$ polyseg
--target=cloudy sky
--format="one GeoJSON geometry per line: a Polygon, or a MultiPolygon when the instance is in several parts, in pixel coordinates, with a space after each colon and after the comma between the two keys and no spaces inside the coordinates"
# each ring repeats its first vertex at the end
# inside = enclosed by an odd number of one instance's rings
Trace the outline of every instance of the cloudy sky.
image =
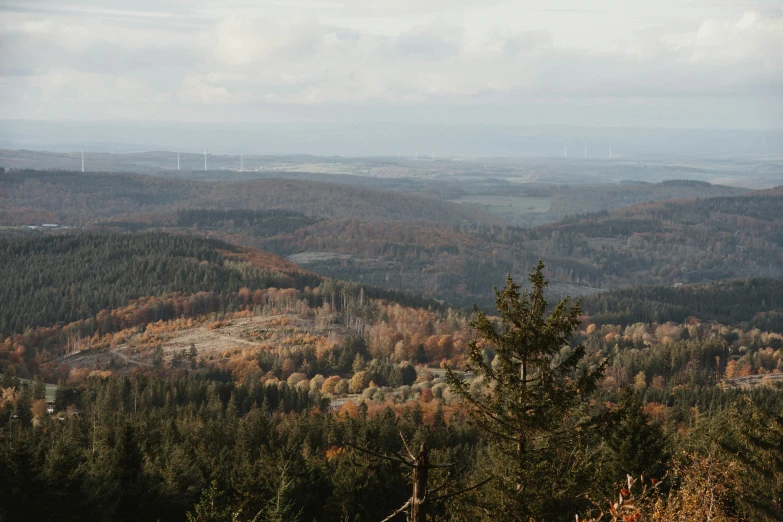
{"type": "Polygon", "coordinates": [[[128,120],[216,122],[366,122],[526,124],[716,128],[781,128],[783,122],[783,2],[762,0],[595,0],[500,1],[445,0],[0,0],[0,119],[128,120]]]}

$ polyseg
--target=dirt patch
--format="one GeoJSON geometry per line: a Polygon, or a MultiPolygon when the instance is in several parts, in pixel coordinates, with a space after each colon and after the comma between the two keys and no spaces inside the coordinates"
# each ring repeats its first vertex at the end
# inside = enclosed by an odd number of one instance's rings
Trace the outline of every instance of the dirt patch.
{"type": "Polygon", "coordinates": [[[720,384],[725,388],[737,388],[746,389],[761,386],[779,386],[783,385],[783,373],[773,374],[770,374],[743,376],[730,379],[724,379],[720,384]]]}
{"type": "Polygon", "coordinates": [[[152,366],[153,348],[148,344],[152,342],[163,349],[164,361],[167,365],[176,353],[189,352],[191,345],[196,347],[199,359],[214,360],[225,359],[224,354],[237,350],[243,351],[288,346],[293,350],[302,346],[302,338],[310,335],[321,339],[326,338],[335,342],[341,342],[344,332],[342,327],[333,325],[326,331],[316,331],[314,320],[291,314],[282,315],[244,317],[231,319],[224,323],[210,322],[197,327],[156,334],[151,342],[148,337],[143,344],[139,342],[139,335],[113,348],[101,350],[89,350],[62,357],[60,361],[68,364],[73,368],[90,368],[123,372],[137,366],[152,366]]]}

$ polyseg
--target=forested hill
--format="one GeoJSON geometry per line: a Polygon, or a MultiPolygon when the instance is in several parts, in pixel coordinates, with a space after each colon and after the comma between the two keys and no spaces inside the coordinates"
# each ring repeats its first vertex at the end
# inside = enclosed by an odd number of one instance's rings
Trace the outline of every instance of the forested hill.
{"type": "Polygon", "coordinates": [[[631,218],[653,220],[667,219],[680,221],[684,219],[686,224],[696,224],[688,220],[696,219],[707,220],[722,216],[741,216],[768,222],[783,222],[783,186],[742,195],[701,198],[677,199],[643,204],[626,207],[612,211],[606,211],[572,216],[550,226],[571,225],[585,221],[589,222],[613,217],[618,218],[631,218]]]}
{"type": "Polygon", "coordinates": [[[750,277],[783,278],[783,191],[771,190],[742,196],[669,201],[646,204],[610,211],[579,216],[519,233],[519,239],[532,239],[545,259],[554,264],[566,259],[586,275],[590,284],[612,288],[631,284],[668,283],[695,283],[713,280],[750,277]]]}
{"type": "Polygon", "coordinates": [[[27,328],[74,321],[92,316],[102,309],[123,306],[131,299],[174,292],[196,293],[201,291],[236,292],[242,287],[263,288],[272,286],[282,288],[316,286],[321,281],[318,276],[295,271],[283,272],[278,268],[295,266],[282,260],[269,266],[250,262],[237,262],[249,256],[249,249],[238,248],[222,242],[181,234],[98,235],[86,234],[52,236],[33,238],[0,238],[0,300],[3,304],[0,316],[0,334],[19,332],[27,328]],[[237,261],[230,260],[230,256],[236,256],[237,261]]]}
{"type": "Polygon", "coordinates": [[[658,285],[636,287],[585,297],[583,301],[583,309],[592,322],[599,324],[617,324],[626,325],[639,322],[650,323],[671,321],[684,324],[691,315],[703,321],[715,321],[725,324],[749,323],[754,327],[772,331],[783,332],[783,281],[768,279],[745,279],[722,281],[677,287],[658,285]]]}
{"type": "MultiPolygon", "coordinates": [[[[161,233],[117,234],[84,234],[0,238],[0,337],[32,328],[72,322],[93,317],[102,310],[123,307],[131,300],[149,296],[164,296],[174,293],[211,295],[209,306],[235,308],[237,293],[244,288],[252,291],[270,288],[305,290],[327,284],[321,276],[301,270],[295,265],[267,252],[194,235],[161,233]]],[[[436,301],[367,285],[361,287],[368,298],[384,299],[408,306],[440,308],[436,301]]],[[[337,281],[328,281],[331,292],[358,291],[359,285],[337,281]]]]}
{"type": "MultiPolygon", "coordinates": [[[[448,224],[465,220],[491,223],[498,220],[474,208],[437,199],[387,190],[376,190],[336,183],[283,179],[265,179],[216,183],[204,181],[177,180],[131,174],[26,171],[15,171],[0,174],[0,208],[6,209],[7,219],[16,218],[26,209],[45,209],[63,220],[83,224],[88,221],[121,215],[163,213],[181,209],[198,208],[285,210],[299,212],[311,217],[351,218],[365,221],[396,220],[436,222],[448,224]]],[[[8,222],[3,224],[32,224],[21,222],[8,222]]]]}

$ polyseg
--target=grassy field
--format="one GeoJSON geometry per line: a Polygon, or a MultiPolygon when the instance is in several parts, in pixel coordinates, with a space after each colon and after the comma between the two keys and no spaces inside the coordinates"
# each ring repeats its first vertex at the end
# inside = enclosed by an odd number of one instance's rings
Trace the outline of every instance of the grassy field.
{"type": "MultiPolygon", "coordinates": [[[[45,396],[46,401],[51,402],[55,401],[55,396],[58,386],[54,384],[45,383],[45,389],[46,387],[45,396]]],[[[20,378],[19,380],[24,384],[29,386],[33,386],[33,381],[29,379],[20,378]]]]}
{"type": "Polygon", "coordinates": [[[450,201],[458,203],[464,203],[482,206],[484,210],[497,214],[519,216],[534,213],[546,213],[549,209],[551,205],[551,198],[545,197],[509,196],[493,195],[469,195],[450,201]]]}

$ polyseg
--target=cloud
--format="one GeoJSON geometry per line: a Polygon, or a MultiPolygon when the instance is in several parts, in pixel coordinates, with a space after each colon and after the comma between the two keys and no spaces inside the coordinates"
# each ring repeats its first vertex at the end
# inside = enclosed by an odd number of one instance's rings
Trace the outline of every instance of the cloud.
{"type": "Polygon", "coordinates": [[[462,50],[463,31],[459,28],[443,28],[428,26],[418,26],[402,34],[394,40],[392,47],[392,56],[401,59],[407,59],[419,61],[435,61],[442,60],[459,55],[462,50]]]}
{"type": "Polygon", "coordinates": [[[195,4],[180,0],[162,0],[137,11],[129,0],[83,0],[77,6],[57,7],[50,2],[30,0],[4,7],[0,30],[0,94],[7,98],[0,109],[18,105],[17,111],[35,105],[36,111],[58,100],[94,100],[123,106],[127,114],[161,118],[182,113],[175,106],[246,106],[249,118],[261,104],[384,106],[427,103],[464,104],[522,103],[533,97],[556,103],[559,97],[585,101],[599,97],[626,98],[780,96],[783,79],[783,18],[781,10],[721,7],[705,3],[683,5],[673,0],[663,0],[654,8],[642,3],[607,0],[596,3],[595,11],[583,12],[575,1],[553,0],[546,10],[527,0],[428,2],[405,0],[367,4],[358,0],[312,1],[306,5],[275,1],[247,2],[232,0],[195,4]]]}

